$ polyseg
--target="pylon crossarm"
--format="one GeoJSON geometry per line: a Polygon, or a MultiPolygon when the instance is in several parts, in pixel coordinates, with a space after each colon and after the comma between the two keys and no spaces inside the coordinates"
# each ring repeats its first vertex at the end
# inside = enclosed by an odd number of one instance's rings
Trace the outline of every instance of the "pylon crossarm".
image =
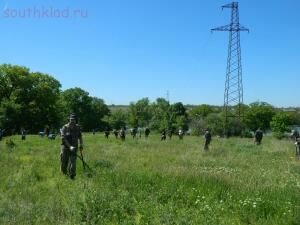
{"type": "Polygon", "coordinates": [[[248,31],[246,32],[250,33],[250,30],[249,29],[245,27],[240,25],[239,27],[239,31],[248,31]]]}
{"type": "Polygon", "coordinates": [[[214,31],[229,31],[230,30],[230,26],[232,25],[228,24],[230,25],[227,25],[219,27],[212,29],[211,28],[212,33],[214,31]]]}
{"type": "Polygon", "coordinates": [[[237,2],[233,2],[222,6],[222,9],[227,8],[235,8],[236,7],[237,9],[238,5],[237,2]]]}

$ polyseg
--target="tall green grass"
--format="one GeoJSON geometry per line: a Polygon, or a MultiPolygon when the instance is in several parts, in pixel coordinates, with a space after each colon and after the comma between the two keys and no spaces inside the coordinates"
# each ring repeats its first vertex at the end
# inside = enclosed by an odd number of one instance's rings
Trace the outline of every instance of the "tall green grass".
{"type": "Polygon", "coordinates": [[[88,171],[84,171],[81,162],[77,159],[77,176],[74,181],[61,174],[59,167],[59,159],[60,143],[59,139],[52,141],[35,136],[29,136],[22,142],[18,136],[8,137],[0,142],[0,224],[154,224],[257,224],[267,225],[300,224],[300,158],[295,157],[293,142],[288,140],[278,140],[268,137],[264,139],[262,146],[255,146],[251,140],[238,138],[224,139],[214,138],[209,152],[203,152],[203,140],[199,137],[186,137],[181,141],[175,137],[170,141],[161,142],[158,135],[151,135],[148,140],[143,139],[133,140],[128,136],[125,143],[112,137],[107,141],[102,134],[84,134],[84,157],[93,170],[92,176],[88,171]],[[15,145],[9,145],[10,138],[15,145]]]}

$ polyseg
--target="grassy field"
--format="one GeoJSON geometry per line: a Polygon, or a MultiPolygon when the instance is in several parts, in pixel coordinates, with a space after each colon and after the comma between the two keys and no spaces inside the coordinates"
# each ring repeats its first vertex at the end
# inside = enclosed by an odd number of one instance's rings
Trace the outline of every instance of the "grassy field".
{"type": "Polygon", "coordinates": [[[85,148],[84,153],[87,163],[92,167],[93,172],[84,171],[81,162],[77,160],[77,176],[74,181],[61,174],[59,167],[59,159],[60,143],[59,139],[52,141],[34,136],[27,136],[27,140],[23,142],[17,136],[6,138],[0,142],[0,224],[124,224],[217,224],[260,224],[265,225],[300,224],[300,158],[295,157],[293,142],[289,140],[278,140],[268,137],[264,139],[262,146],[254,146],[252,140],[239,138],[223,139],[214,138],[209,152],[203,152],[203,141],[201,137],[186,137],[181,141],[174,137],[172,141],[160,142],[158,135],[150,135],[149,139],[133,140],[128,136],[126,142],[117,141],[112,137],[105,141],[103,134],[84,134],[85,148]],[[16,146],[10,149],[6,143],[11,138],[16,146]]]}

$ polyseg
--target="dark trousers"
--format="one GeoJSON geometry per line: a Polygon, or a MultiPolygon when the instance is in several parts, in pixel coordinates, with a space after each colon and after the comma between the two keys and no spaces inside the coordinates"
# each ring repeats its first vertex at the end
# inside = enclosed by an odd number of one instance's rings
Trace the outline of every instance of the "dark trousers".
{"type": "Polygon", "coordinates": [[[64,174],[68,174],[66,173],[69,172],[70,176],[76,176],[76,165],[77,149],[76,149],[72,152],[67,148],[65,146],[61,146],[61,151],[60,155],[61,163],[61,170],[64,174]],[[70,165],[69,163],[70,160],[70,165]]]}
{"type": "Polygon", "coordinates": [[[204,150],[208,150],[209,148],[210,140],[205,140],[204,150]]]}
{"type": "Polygon", "coordinates": [[[260,145],[262,140],[261,138],[256,138],[255,141],[256,145],[260,145]]]}
{"type": "Polygon", "coordinates": [[[296,155],[300,155],[300,145],[296,145],[296,155]]]}

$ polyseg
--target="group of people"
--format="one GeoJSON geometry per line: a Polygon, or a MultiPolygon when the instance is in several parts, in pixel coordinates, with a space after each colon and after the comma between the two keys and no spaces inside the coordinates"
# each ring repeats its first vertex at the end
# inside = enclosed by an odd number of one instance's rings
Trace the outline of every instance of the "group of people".
{"type": "MultiPolygon", "coordinates": [[[[20,132],[21,138],[22,141],[26,140],[26,130],[22,128],[21,128],[20,132]]],[[[4,135],[4,131],[6,130],[2,130],[0,127],[0,141],[1,141],[4,135]]]]}
{"type": "MultiPolygon", "coordinates": [[[[76,161],[78,150],[82,153],[83,149],[83,142],[81,130],[77,123],[77,119],[75,114],[71,114],[69,118],[69,122],[63,126],[60,132],[61,137],[60,166],[62,173],[67,175],[69,173],[70,178],[74,179],[76,175],[76,161]]],[[[204,150],[209,150],[209,147],[212,140],[212,136],[209,129],[206,129],[204,135],[204,150]]],[[[300,155],[300,137],[298,131],[293,131],[291,137],[294,138],[296,147],[296,155],[300,155]]],[[[126,132],[125,126],[118,131],[114,129],[112,132],[115,136],[115,138],[119,138],[125,142],[126,132]]],[[[254,141],[256,145],[260,145],[262,141],[263,137],[263,131],[259,128],[254,135],[254,141]]],[[[134,128],[129,131],[133,138],[136,138],[137,133],[139,132],[139,137],[142,138],[142,130],[140,129],[134,128]]],[[[147,126],[144,130],[145,139],[149,137],[150,130],[147,126]]],[[[161,141],[166,140],[167,131],[163,130],[161,134],[161,141]]],[[[21,139],[25,141],[26,135],[26,131],[23,129],[21,129],[21,139]]],[[[179,139],[183,138],[184,133],[181,129],[178,132],[179,139]]],[[[110,132],[109,130],[105,130],[104,134],[106,138],[109,138],[110,132]]],[[[3,130],[0,129],[0,141],[3,135],[3,130]]],[[[171,140],[172,132],[168,132],[168,135],[171,140]]],[[[48,136],[50,132],[47,129],[45,132],[48,136]]]]}
{"type": "MultiPolygon", "coordinates": [[[[82,154],[83,146],[83,142],[82,135],[80,127],[76,123],[77,119],[75,114],[71,114],[69,118],[69,122],[62,127],[61,132],[61,144],[60,159],[61,163],[60,166],[62,173],[66,175],[69,173],[70,179],[74,179],[76,175],[76,160],[78,156],[77,153],[79,149],[82,154]],[[79,140],[79,145],[77,144],[79,140]]],[[[113,129],[113,133],[117,139],[120,137],[122,141],[125,141],[126,131],[124,127],[119,131],[113,129]]],[[[203,149],[208,150],[211,139],[211,135],[209,131],[210,130],[206,130],[204,137],[205,137],[205,145],[203,149]]],[[[149,138],[150,130],[147,126],[144,131],[145,138],[149,138]]],[[[136,128],[130,131],[131,135],[135,138],[137,133],[137,129],[136,128]]],[[[182,139],[184,133],[181,129],[178,133],[180,139],[182,139]]],[[[108,138],[110,134],[109,129],[104,132],[105,137],[108,138]]],[[[166,133],[165,131],[161,134],[165,137],[162,139],[166,139],[166,133]]],[[[140,135],[141,138],[141,132],[140,135]]]]}
{"type": "MultiPolygon", "coordinates": [[[[161,133],[161,141],[165,141],[168,134],[168,136],[171,141],[174,132],[171,130],[165,131],[167,130],[163,130],[161,133]]],[[[181,129],[179,129],[178,133],[177,133],[180,140],[182,140],[184,135],[184,131],[181,129]]]]}
{"type": "MultiPolygon", "coordinates": [[[[112,132],[117,140],[120,136],[120,139],[123,141],[125,141],[126,135],[126,129],[127,128],[123,127],[118,131],[117,129],[113,129],[112,132]]],[[[138,132],[139,134],[139,138],[142,138],[142,129],[140,128],[132,128],[131,130],[130,128],[130,133],[134,140],[136,137],[138,132]]],[[[150,133],[150,130],[147,126],[144,130],[145,139],[146,137],[147,139],[150,133]]],[[[104,132],[104,135],[106,139],[108,139],[111,131],[108,129],[107,128],[104,132]]],[[[94,132],[93,134],[95,134],[94,132]]]]}
{"type": "MultiPolygon", "coordinates": [[[[210,129],[206,129],[204,135],[205,142],[204,143],[204,150],[209,150],[209,146],[211,142],[212,138],[211,134],[209,130],[210,129]]],[[[181,128],[178,132],[178,136],[180,140],[182,140],[184,135],[183,129],[182,131],[181,128]]],[[[166,132],[164,129],[161,134],[161,141],[167,140],[166,139],[166,132]]],[[[171,131],[168,132],[169,139],[171,139],[173,132],[171,131]]]]}
{"type": "MultiPolygon", "coordinates": [[[[300,155],[300,135],[298,131],[296,130],[292,130],[291,136],[290,136],[295,142],[295,151],[296,155],[300,155]]],[[[254,137],[254,141],[256,145],[260,145],[263,137],[263,131],[259,128],[255,133],[254,137]]]]}
{"type": "MultiPolygon", "coordinates": [[[[62,173],[66,175],[69,173],[71,179],[74,179],[76,175],[76,159],[78,156],[78,149],[82,155],[83,147],[83,142],[82,135],[80,127],[76,123],[77,119],[75,114],[71,114],[69,118],[69,123],[65,124],[61,130],[61,150],[60,154],[61,168],[62,173]],[[79,146],[77,145],[79,140],[79,146]]],[[[123,141],[125,141],[126,133],[125,126],[120,131],[114,130],[112,131],[116,138],[119,138],[123,141]]],[[[144,132],[147,139],[150,133],[150,129],[147,127],[144,132]]],[[[110,132],[109,130],[105,130],[104,134],[106,138],[109,138],[110,132]]],[[[134,131],[134,133],[131,133],[135,139],[135,137],[137,132],[134,131]]],[[[92,134],[95,134],[94,130],[92,134]]],[[[140,136],[141,138],[141,133],[140,136]]]]}

